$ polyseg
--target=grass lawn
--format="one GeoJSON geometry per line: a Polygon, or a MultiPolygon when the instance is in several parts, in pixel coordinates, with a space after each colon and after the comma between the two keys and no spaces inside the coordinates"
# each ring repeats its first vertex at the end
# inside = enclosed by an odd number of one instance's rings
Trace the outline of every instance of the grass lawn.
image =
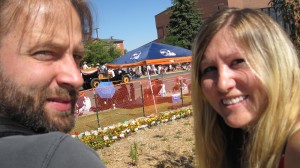
{"type": "MultiPolygon", "coordinates": [[[[118,123],[141,117],[143,117],[143,108],[141,107],[136,107],[138,108],[128,109],[121,108],[108,110],[99,112],[98,115],[100,127],[104,127],[113,125],[118,123]]],[[[76,124],[74,128],[71,132],[72,135],[75,132],[83,132],[89,130],[96,130],[98,127],[97,117],[96,113],[90,115],[78,117],[76,124]]],[[[167,102],[163,102],[165,103],[157,104],[157,111],[158,113],[172,110],[171,108],[181,107],[181,103],[176,105],[176,107],[171,103],[167,102]]],[[[145,112],[145,116],[148,116],[156,113],[154,105],[150,105],[152,106],[146,106],[144,110],[145,112]]],[[[191,99],[190,95],[185,95],[183,96],[184,104],[190,103],[191,99]]]]}

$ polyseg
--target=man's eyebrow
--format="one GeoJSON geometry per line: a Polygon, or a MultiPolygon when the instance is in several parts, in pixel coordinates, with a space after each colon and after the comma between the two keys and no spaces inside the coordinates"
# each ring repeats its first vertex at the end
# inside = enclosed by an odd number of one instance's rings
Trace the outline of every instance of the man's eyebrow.
{"type": "MultiPolygon", "coordinates": [[[[34,51],[40,49],[52,49],[56,50],[63,51],[69,48],[69,44],[58,43],[52,40],[48,40],[46,41],[42,41],[38,42],[31,47],[30,51],[34,51]]],[[[80,53],[84,53],[84,49],[85,50],[83,45],[79,44],[78,46],[74,46],[73,51],[73,52],[80,53]]]]}
{"type": "Polygon", "coordinates": [[[31,50],[35,50],[40,48],[45,49],[51,49],[64,50],[62,49],[67,48],[67,45],[61,44],[63,43],[58,43],[51,41],[53,40],[49,40],[47,41],[41,41],[35,42],[37,43],[32,46],[34,47],[31,47],[31,50]]]}

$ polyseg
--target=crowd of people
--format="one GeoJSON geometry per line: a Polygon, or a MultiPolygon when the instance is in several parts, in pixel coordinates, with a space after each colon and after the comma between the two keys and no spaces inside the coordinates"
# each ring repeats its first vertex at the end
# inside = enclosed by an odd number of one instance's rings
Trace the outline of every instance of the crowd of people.
{"type": "Polygon", "coordinates": [[[142,71],[143,75],[147,75],[149,71],[150,76],[151,75],[158,74],[164,74],[164,73],[176,71],[181,70],[185,70],[190,71],[191,69],[191,64],[189,63],[183,63],[181,64],[174,64],[158,65],[151,65],[143,66],[142,71]]]}
{"type": "MultiPolygon", "coordinates": [[[[159,74],[163,74],[169,72],[179,71],[180,70],[191,71],[191,63],[181,63],[183,64],[179,64],[155,65],[151,64],[153,65],[139,66],[135,67],[123,68],[126,72],[132,76],[132,78],[138,78],[142,76],[143,74],[144,76],[148,75],[148,72],[151,75],[159,74]]],[[[100,66],[99,62],[98,64],[97,62],[95,67],[94,64],[90,64],[88,65],[86,61],[84,61],[82,66],[81,67],[82,70],[86,70],[92,68],[96,68],[104,74],[105,72],[110,71],[110,72],[114,70],[111,68],[107,68],[106,64],[100,66]]],[[[119,69],[121,68],[116,68],[119,69]]]]}
{"type": "MultiPolygon", "coordinates": [[[[192,65],[185,65],[180,67],[187,70],[192,69],[192,100],[195,135],[196,155],[195,160],[198,168],[295,168],[300,166],[300,69],[298,54],[288,36],[278,24],[265,14],[257,10],[229,8],[218,12],[206,20],[201,27],[193,45],[193,52],[192,65]]],[[[0,103],[0,164],[2,168],[19,167],[38,168],[42,167],[53,168],[59,167],[72,168],[82,167],[93,168],[105,167],[96,152],[77,140],[66,134],[74,127],[75,119],[74,113],[79,89],[83,83],[79,67],[83,54],[84,47],[82,37],[91,36],[93,28],[91,11],[84,0],[1,0],[0,7],[0,103]]],[[[143,73],[157,74],[178,69],[172,65],[149,65],[139,70],[143,73]]],[[[85,62],[82,69],[90,68],[85,62]]]]}

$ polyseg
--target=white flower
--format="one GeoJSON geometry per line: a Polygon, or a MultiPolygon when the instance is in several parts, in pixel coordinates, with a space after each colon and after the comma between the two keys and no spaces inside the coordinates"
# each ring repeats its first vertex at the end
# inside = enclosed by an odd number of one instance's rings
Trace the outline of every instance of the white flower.
{"type": "Polygon", "coordinates": [[[96,137],[98,134],[98,130],[97,132],[96,130],[92,132],[96,137]]]}
{"type": "Polygon", "coordinates": [[[108,136],[104,136],[103,139],[104,141],[109,140],[109,137],[108,136]]]}
{"type": "Polygon", "coordinates": [[[146,125],[142,125],[138,127],[140,129],[144,129],[148,126],[146,125]]]}
{"type": "Polygon", "coordinates": [[[137,132],[138,130],[138,128],[135,128],[134,131],[137,132]]]}
{"type": "Polygon", "coordinates": [[[84,133],[86,136],[90,136],[92,134],[88,131],[84,131],[86,132],[84,133]]]}
{"type": "Polygon", "coordinates": [[[176,116],[174,114],[172,117],[172,120],[176,120],[176,116]]]}
{"type": "Polygon", "coordinates": [[[119,138],[117,136],[113,136],[112,139],[115,140],[119,138]]]}
{"type": "Polygon", "coordinates": [[[72,139],[73,138],[77,137],[75,135],[71,135],[72,139]]]}
{"type": "Polygon", "coordinates": [[[79,139],[82,139],[83,134],[81,132],[78,136],[79,139]]]}
{"type": "Polygon", "coordinates": [[[125,136],[125,134],[123,133],[119,135],[121,137],[119,138],[124,138],[125,136]]]}
{"type": "Polygon", "coordinates": [[[155,125],[155,123],[157,122],[153,121],[152,120],[151,125],[155,125]]]}
{"type": "Polygon", "coordinates": [[[103,130],[104,133],[107,132],[108,128],[106,127],[104,127],[103,130]]]}

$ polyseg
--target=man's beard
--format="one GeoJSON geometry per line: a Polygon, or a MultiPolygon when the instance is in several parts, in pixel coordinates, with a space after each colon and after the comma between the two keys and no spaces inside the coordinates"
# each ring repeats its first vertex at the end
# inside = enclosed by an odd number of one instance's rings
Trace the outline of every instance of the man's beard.
{"type": "Polygon", "coordinates": [[[40,88],[36,86],[32,86],[30,87],[15,83],[3,74],[4,71],[1,71],[0,74],[0,116],[8,118],[23,125],[28,128],[38,133],[42,133],[52,131],[61,131],[66,133],[70,131],[74,127],[75,123],[74,111],[75,105],[77,98],[77,91],[74,89],[68,90],[64,88],[59,87],[55,89],[44,88],[40,88]],[[59,112],[46,110],[45,106],[48,98],[52,96],[63,98],[71,98],[71,107],[70,111],[61,111],[59,112]]]}

